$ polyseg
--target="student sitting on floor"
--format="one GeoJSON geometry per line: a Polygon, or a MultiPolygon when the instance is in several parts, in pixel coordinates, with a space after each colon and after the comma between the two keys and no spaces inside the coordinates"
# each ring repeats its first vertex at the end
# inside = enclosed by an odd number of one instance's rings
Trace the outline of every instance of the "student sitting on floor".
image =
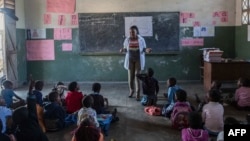
{"type": "MultiPolygon", "coordinates": [[[[35,95],[36,99],[37,116],[39,124],[43,131],[44,132],[46,132],[45,125],[43,117],[44,113],[43,104],[43,97],[42,90],[44,86],[44,82],[40,80],[36,80],[34,83],[34,88],[35,88],[32,93],[35,95]]],[[[32,78],[32,76],[30,77],[31,81],[33,81],[32,78]]]]}
{"type": "Polygon", "coordinates": [[[106,109],[107,111],[108,105],[108,99],[103,97],[100,93],[101,88],[101,84],[99,83],[93,83],[92,88],[93,93],[89,94],[93,97],[94,100],[93,109],[95,109],[97,114],[105,113],[106,109]]]}
{"type": "Polygon", "coordinates": [[[203,129],[202,124],[202,118],[200,114],[200,113],[193,111],[195,112],[190,112],[188,116],[188,120],[189,126],[190,127],[182,129],[181,133],[182,141],[208,141],[209,139],[209,135],[207,131],[203,129]]]}
{"type": "Polygon", "coordinates": [[[108,110],[108,99],[103,97],[100,93],[101,88],[101,84],[99,83],[93,83],[92,88],[93,93],[89,95],[92,96],[94,100],[94,104],[93,104],[92,108],[96,111],[97,115],[100,114],[112,114],[112,120],[113,122],[118,121],[119,121],[119,119],[116,115],[117,111],[117,109],[115,108],[112,113],[108,110]]]}
{"type": "Polygon", "coordinates": [[[95,122],[92,116],[85,116],[87,117],[83,118],[81,122],[77,128],[74,132],[74,134],[71,140],[72,141],[104,141],[104,137],[101,131],[97,128],[96,129],[95,122]]]}
{"type": "Polygon", "coordinates": [[[35,83],[34,87],[36,88],[33,90],[33,93],[36,97],[37,104],[41,107],[43,107],[43,97],[42,90],[44,86],[44,82],[40,80],[36,80],[35,83]]]}
{"type": "Polygon", "coordinates": [[[3,85],[4,89],[1,91],[1,95],[4,99],[6,103],[6,105],[9,109],[10,108],[14,109],[18,107],[23,106],[25,105],[25,101],[14,92],[13,87],[13,83],[11,81],[7,80],[6,79],[3,83],[3,85]],[[13,97],[17,98],[19,100],[17,101],[13,101],[13,97]]]}
{"type": "Polygon", "coordinates": [[[177,90],[175,95],[176,99],[176,103],[174,105],[172,113],[170,118],[172,123],[172,127],[176,129],[180,129],[188,127],[188,115],[192,110],[189,102],[187,102],[187,94],[185,90],[180,89],[178,90],[177,90]]]}
{"type": "Polygon", "coordinates": [[[97,115],[96,111],[92,108],[93,103],[94,105],[94,100],[92,96],[88,95],[87,96],[86,95],[82,101],[82,107],[78,112],[77,121],[77,125],[81,125],[80,124],[84,118],[85,119],[87,117],[91,116],[94,120],[95,125],[98,129],[99,127],[99,122],[97,120],[97,115]]]}
{"type": "Polygon", "coordinates": [[[238,86],[239,86],[235,93],[235,98],[233,104],[236,108],[240,110],[243,109],[250,110],[250,80],[247,78],[240,78],[238,81],[238,86]]]}
{"type": "Polygon", "coordinates": [[[36,108],[36,98],[34,94],[32,92],[33,84],[31,83],[29,87],[29,90],[27,100],[27,107],[22,106],[14,110],[12,118],[13,118],[13,122],[15,126],[16,124],[15,136],[17,140],[18,141],[48,141],[48,139],[44,132],[42,130],[38,123],[36,108]]]}
{"type": "MultiPolygon", "coordinates": [[[[219,81],[214,80],[211,84],[211,86],[210,90],[216,90],[220,93],[218,93],[220,96],[220,100],[218,101],[222,104],[223,104],[223,100],[221,94],[222,94],[222,90],[221,89],[222,83],[219,81]]],[[[197,110],[197,111],[201,112],[202,109],[204,105],[208,103],[209,101],[209,93],[208,91],[205,95],[204,99],[202,100],[201,101],[197,94],[195,94],[197,104],[198,102],[199,104],[197,110]]]]}
{"type": "Polygon", "coordinates": [[[171,113],[173,109],[173,107],[175,103],[175,94],[178,89],[180,89],[180,87],[176,84],[177,82],[175,78],[173,77],[172,77],[167,80],[167,84],[168,90],[167,88],[167,93],[164,93],[164,95],[167,99],[167,103],[162,109],[162,115],[164,115],[166,117],[170,118],[171,113]]]}
{"type": "MultiPolygon", "coordinates": [[[[11,141],[11,139],[8,135],[3,132],[4,133],[0,132],[0,141],[11,141]]],[[[0,130],[1,132],[3,128],[3,124],[1,118],[0,120],[0,130]]]]}
{"type": "Polygon", "coordinates": [[[65,99],[66,105],[66,111],[69,115],[70,114],[74,113],[81,109],[82,105],[82,101],[84,97],[83,93],[78,90],[80,89],[78,83],[75,81],[71,82],[68,86],[68,90],[69,90],[67,94],[65,99]]]}
{"type": "Polygon", "coordinates": [[[224,111],[224,107],[219,103],[220,97],[219,91],[217,90],[211,89],[209,92],[209,102],[206,104],[204,106],[202,110],[202,116],[204,124],[204,129],[208,131],[209,135],[217,136],[219,132],[223,130],[224,123],[223,122],[224,111]]]}
{"type": "MultiPolygon", "coordinates": [[[[233,117],[226,117],[224,121],[225,126],[226,125],[230,125],[239,124],[241,123],[236,119],[233,117]]],[[[217,139],[217,141],[224,141],[224,131],[222,131],[218,134],[217,139]]]]}
{"type": "Polygon", "coordinates": [[[55,91],[59,94],[62,105],[62,106],[66,106],[65,99],[64,91],[69,89],[64,85],[64,83],[59,81],[54,87],[52,90],[53,91],[55,91]]]}
{"type": "Polygon", "coordinates": [[[138,74],[135,76],[139,78],[138,79],[142,81],[143,95],[144,93],[144,95],[141,101],[142,105],[146,106],[150,106],[152,105],[156,106],[157,99],[157,95],[159,91],[159,86],[158,81],[157,79],[153,77],[154,73],[154,72],[152,68],[148,68],[146,74],[138,74]]]}
{"type": "Polygon", "coordinates": [[[11,109],[6,107],[5,101],[1,96],[0,99],[0,114],[1,112],[0,117],[0,119],[2,123],[2,130],[0,130],[1,133],[6,133],[6,128],[8,125],[6,124],[8,120],[10,120],[12,115],[12,111],[11,109]]]}
{"type": "Polygon", "coordinates": [[[49,93],[48,98],[50,102],[46,105],[44,107],[44,118],[47,132],[48,131],[56,131],[61,129],[65,127],[65,122],[66,112],[61,105],[61,103],[60,98],[58,93],[54,91],[49,93]]]}

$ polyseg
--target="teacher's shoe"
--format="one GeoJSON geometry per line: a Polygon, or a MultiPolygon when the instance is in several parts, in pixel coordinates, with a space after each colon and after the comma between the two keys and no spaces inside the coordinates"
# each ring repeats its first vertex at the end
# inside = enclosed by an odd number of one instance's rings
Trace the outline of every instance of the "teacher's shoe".
{"type": "Polygon", "coordinates": [[[136,97],[136,101],[140,101],[140,97],[136,97]]]}
{"type": "Polygon", "coordinates": [[[129,96],[127,97],[132,98],[133,96],[133,92],[130,92],[129,96]]]}

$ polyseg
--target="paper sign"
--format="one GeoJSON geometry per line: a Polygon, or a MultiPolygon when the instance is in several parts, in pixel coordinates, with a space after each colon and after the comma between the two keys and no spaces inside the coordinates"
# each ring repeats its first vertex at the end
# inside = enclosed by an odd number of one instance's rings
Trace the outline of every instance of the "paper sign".
{"type": "Polygon", "coordinates": [[[153,36],[153,29],[152,16],[143,16],[139,17],[125,17],[125,34],[127,38],[129,35],[129,28],[133,25],[137,25],[138,28],[140,32],[140,35],[145,36],[153,36]]]}
{"type": "Polygon", "coordinates": [[[44,14],[44,24],[51,24],[51,14],[44,14]]]}
{"type": "Polygon", "coordinates": [[[204,46],[204,39],[202,38],[197,38],[193,39],[193,46],[204,46]]]}
{"type": "Polygon", "coordinates": [[[72,40],[72,29],[70,28],[55,28],[54,31],[54,39],[57,40],[72,40]]]}
{"type": "Polygon", "coordinates": [[[71,16],[71,25],[78,25],[78,15],[76,14],[72,15],[71,16]]]}
{"type": "Polygon", "coordinates": [[[47,60],[55,60],[54,45],[54,40],[27,40],[26,42],[26,46],[27,52],[26,50],[27,59],[28,61],[32,61],[47,60]]]}
{"type": "Polygon", "coordinates": [[[73,13],[75,12],[75,8],[76,0],[46,0],[46,8],[47,12],[58,13],[73,13]]]}
{"type": "Polygon", "coordinates": [[[189,38],[185,39],[181,39],[181,46],[204,46],[204,39],[202,38],[189,38]]]}
{"type": "Polygon", "coordinates": [[[196,37],[213,37],[215,34],[215,30],[214,26],[197,26],[199,27],[194,27],[193,30],[193,36],[196,37]]]}
{"type": "Polygon", "coordinates": [[[31,39],[45,39],[46,37],[46,29],[30,29],[30,35],[31,39]]]}
{"type": "Polygon", "coordinates": [[[190,13],[188,12],[181,12],[181,17],[184,18],[190,18],[190,13]]]}
{"type": "Polygon", "coordinates": [[[66,20],[66,16],[64,15],[58,15],[58,25],[63,26],[65,25],[66,20]]]}
{"type": "Polygon", "coordinates": [[[72,51],[72,43],[63,43],[62,46],[62,51],[72,51]]]}

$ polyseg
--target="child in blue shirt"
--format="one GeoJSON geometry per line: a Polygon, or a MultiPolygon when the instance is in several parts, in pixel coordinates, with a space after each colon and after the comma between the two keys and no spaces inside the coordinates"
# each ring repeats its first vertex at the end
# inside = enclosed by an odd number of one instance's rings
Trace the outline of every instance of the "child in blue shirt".
{"type": "Polygon", "coordinates": [[[10,117],[11,119],[12,114],[12,110],[9,108],[7,108],[4,100],[1,96],[0,99],[0,114],[1,112],[0,116],[0,119],[2,123],[2,130],[0,130],[1,133],[5,133],[6,131],[6,125],[7,127],[6,123],[8,123],[5,121],[9,120],[10,117]]]}
{"type": "Polygon", "coordinates": [[[5,101],[6,102],[6,106],[9,108],[15,109],[16,108],[20,106],[21,106],[25,105],[25,101],[22,98],[15,94],[15,92],[13,90],[13,83],[11,81],[7,80],[6,79],[3,83],[3,85],[4,89],[1,91],[1,95],[5,101]],[[19,100],[14,102],[13,99],[13,98],[14,97],[18,99],[19,100]]]}
{"type": "Polygon", "coordinates": [[[175,95],[176,91],[180,89],[180,87],[176,84],[177,82],[176,78],[172,77],[170,77],[167,81],[167,87],[168,85],[167,93],[164,93],[164,96],[167,97],[167,103],[162,109],[162,115],[166,116],[166,117],[170,118],[171,113],[173,109],[175,102],[175,95]]]}
{"type": "Polygon", "coordinates": [[[38,103],[40,107],[43,107],[43,96],[41,91],[42,91],[44,84],[44,82],[40,80],[37,80],[35,83],[35,90],[33,90],[33,93],[36,97],[37,105],[38,103]]]}
{"type": "Polygon", "coordinates": [[[36,98],[34,94],[32,93],[33,83],[34,82],[31,82],[29,88],[27,100],[27,106],[23,106],[16,109],[14,111],[12,115],[12,117],[14,125],[16,125],[15,131],[14,133],[17,140],[18,141],[49,141],[46,135],[42,130],[39,125],[37,117],[36,106],[36,98]]]}
{"type": "Polygon", "coordinates": [[[46,105],[45,104],[44,111],[44,118],[47,130],[51,130],[55,131],[63,128],[64,126],[65,128],[65,123],[66,113],[65,109],[62,108],[60,97],[58,93],[54,91],[49,93],[48,98],[50,102],[46,105]],[[46,124],[50,122],[51,122],[54,121],[54,125],[56,126],[52,127],[53,126],[46,124]]]}

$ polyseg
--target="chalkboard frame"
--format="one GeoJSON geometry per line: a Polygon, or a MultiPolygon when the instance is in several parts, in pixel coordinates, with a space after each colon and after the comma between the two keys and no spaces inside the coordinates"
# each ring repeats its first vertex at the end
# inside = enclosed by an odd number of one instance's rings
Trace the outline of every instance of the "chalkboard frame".
{"type": "Polygon", "coordinates": [[[120,12],[116,13],[78,13],[79,29],[79,37],[80,55],[119,55],[119,49],[123,47],[123,42],[125,38],[125,24],[124,17],[129,17],[152,16],[153,22],[152,20],[153,28],[153,37],[144,37],[146,42],[147,46],[154,50],[149,54],[153,55],[162,54],[179,54],[180,50],[180,25],[179,18],[180,12],[120,12]],[[157,42],[155,38],[157,32],[162,34],[161,42],[162,47],[156,48],[157,42]],[[92,40],[92,44],[96,44],[97,42],[101,42],[103,36],[104,38],[103,40],[96,48],[95,45],[86,45],[88,41],[91,42],[92,40]],[[104,40],[109,42],[109,40],[115,43],[110,43],[107,47],[100,46],[100,44],[105,44],[104,40]],[[168,46],[168,41],[173,44],[169,50],[168,46]],[[103,25],[95,22],[105,23],[108,25],[103,25]],[[163,32],[162,28],[166,30],[170,32],[163,32]],[[107,31],[103,30],[105,26],[108,30],[107,31]],[[106,38],[105,34],[108,34],[109,37],[106,38]],[[170,29],[174,27],[173,31],[170,29]],[[170,40],[174,38],[174,41],[170,40]],[[110,30],[113,28],[115,30],[110,30]],[[102,19],[99,21],[97,20],[102,19]],[[114,24],[112,23],[117,22],[114,24]],[[97,31],[100,30],[101,32],[97,31]]]}

